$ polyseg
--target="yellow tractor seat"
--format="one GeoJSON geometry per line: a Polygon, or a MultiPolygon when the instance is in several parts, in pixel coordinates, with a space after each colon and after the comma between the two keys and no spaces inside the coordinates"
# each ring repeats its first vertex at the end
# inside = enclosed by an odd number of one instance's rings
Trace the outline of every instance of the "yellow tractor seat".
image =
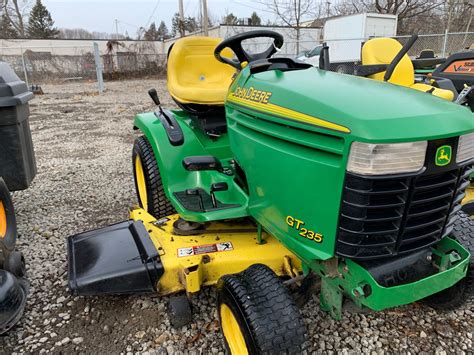
{"type": "MultiPolygon", "coordinates": [[[[438,97],[451,101],[455,98],[453,91],[437,88],[433,86],[421,83],[415,83],[414,65],[409,57],[406,53],[396,67],[391,77],[387,82],[407,87],[420,91],[426,92],[438,97]]],[[[390,64],[402,48],[402,46],[397,40],[390,38],[374,38],[366,42],[362,49],[362,65],[390,64]]],[[[385,72],[381,72],[368,76],[372,79],[383,81],[385,72]]]]}
{"type": "MultiPolygon", "coordinates": [[[[214,55],[214,49],[222,40],[218,38],[202,37],[197,36],[178,39],[170,50],[168,58],[167,73],[168,90],[173,99],[182,104],[219,105],[223,105],[227,91],[231,83],[235,70],[229,65],[219,62],[214,55]]],[[[232,51],[228,49],[223,51],[223,55],[232,58],[232,51]]]]}

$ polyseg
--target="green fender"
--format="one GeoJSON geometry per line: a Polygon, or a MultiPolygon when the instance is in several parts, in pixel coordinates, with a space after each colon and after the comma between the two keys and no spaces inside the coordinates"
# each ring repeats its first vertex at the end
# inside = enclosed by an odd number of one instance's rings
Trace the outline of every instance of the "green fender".
{"type": "Polygon", "coordinates": [[[167,111],[168,114],[172,114],[177,120],[184,134],[184,144],[177,146],[171,145],[163,125],[153,112],[139,114],[135,117],[134,124],[135,128],[141,131],[149,141],[153,149],[158,165],[163,183],[165,193],[181,217],[189,221],[202,222],[233,218],[240,218],[248,215],[247,209],[248,199],[245,193],[234,181],[234,177],[226,175],[216,171],[201,171],[191,172],[184,169],[182,165],[183,159],[190,156],[212,155],[220,159],[224,166],[229,166],[232,158],[227,134],[222,135],[219,139],[211,139],[200,130],[192,128],[193,121],[182,111],[167,111]],[[226,182],[229,187],[229,191],[216,192],[217,199],[224,203],[241,205],[238,207],[211,211],[204,213],[185,210],[173,194],[188,189],[200,188],[209,191],[212,184],[217,182],[226,182]]]}

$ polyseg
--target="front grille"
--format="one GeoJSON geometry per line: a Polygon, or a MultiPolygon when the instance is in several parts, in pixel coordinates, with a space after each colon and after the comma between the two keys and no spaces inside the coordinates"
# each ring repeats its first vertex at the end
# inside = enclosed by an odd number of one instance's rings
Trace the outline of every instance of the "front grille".
{"type": "Polygon", "coordinates": [[[373,177],[356,175],[348,172],[346,176],[341,208],[336,247],[336,255],[356,259],[373,259],[382,257],[399,255],[421,249],[433,244],[451,232],[454,221],[460,208],[461,201],[465,195],[465,190],[469,183],[469,175],[474,171],[472,164],[467,166],[434,174],[423,173],[414,175],[373,177]]]}

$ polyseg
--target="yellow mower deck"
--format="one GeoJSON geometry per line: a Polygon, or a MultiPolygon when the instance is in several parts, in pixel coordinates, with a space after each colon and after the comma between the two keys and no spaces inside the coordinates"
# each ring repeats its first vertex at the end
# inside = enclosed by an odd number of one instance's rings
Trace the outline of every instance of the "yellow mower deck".
{"type": "Polygon", "coordinates": [[[471,182],[471,183],[466,190],[466,195],[462,202],[462,204],[472,201],[474,201],[474,183],[471,182]]]}
{"type": "Polygon", "coordinates": [[[202,286],[210,286],[216,284],[222,275],[241,272],[253,264],[260,263],[268,266],[279,276],[294,277],[301,273],[301,262],[275,238],[264,232],[262,233],[263,243],[259,244],[257,236],[257,228],[248,221],[214,222],[207,224],[205,234],[186,236],[174,235],[173,230],[173,224],[180,216],[174,215],[158,221],[143,209],[134,209],[130,215],[131,219],[142,221],[159,253],[164,269],[164,273],[160,279],[157,288],[159,295],[166,295],[182,291],[193,293],[200,291],[202,286]]]}

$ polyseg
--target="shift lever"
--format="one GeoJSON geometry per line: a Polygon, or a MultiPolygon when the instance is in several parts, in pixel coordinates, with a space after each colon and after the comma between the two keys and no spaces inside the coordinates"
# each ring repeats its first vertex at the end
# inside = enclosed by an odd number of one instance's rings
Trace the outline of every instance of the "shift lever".
{"type": "Polygon", "coordinates": [[[210,192],[212,204],[214,208],[217,208],[217,202],[214,193],[220,191],[226,191],[228,190],[228,186],[226,182],[218,182],[220,183],[215,183],[211,185],[211,189],[210,192]]]}
{"type": "Polygon", "coordinates": [[[155,104],[156,105],[158,106],[160,113],[164,115],[163,109],[162,109],[158,94],[156,89],[154,88],[153,88],[148,91],[148,93],[149,95],[155,104]]]}

